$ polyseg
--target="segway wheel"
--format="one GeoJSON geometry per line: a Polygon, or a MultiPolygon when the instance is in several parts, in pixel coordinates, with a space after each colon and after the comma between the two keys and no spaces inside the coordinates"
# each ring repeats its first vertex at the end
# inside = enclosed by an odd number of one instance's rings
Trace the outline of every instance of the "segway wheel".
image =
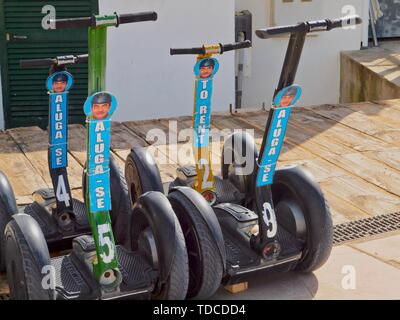
{"type": "Polygon", "coordinates": [[[259,155],[258,150],[253,138],[247,133],[238,132],[231,135],[224,143],[221,161],[221,172],[224,180],[228,180],[242,193],[246,195],[246,201],[245,206],[250,208],[253,204],[254,196],[254,173],[257,172],[257,168],[256,161],[259,155]]]}
{"type": "Polygon", "coordinates": [[[183,233],[178,220],[175,216],[175,229],[177,232],[175,241],[176,243],[175,252],[175,256],[171,268],[168,280],[167,280],[166,284],[158,294],[153,297],[155,298],[165,300],[184,300],[186,296],[189,281],[188,258],[186,250],[185,242],[183,233]]]}
{"type": "Polygon", "coordinates": [[[5,270],[5,245],[4,232],[9,219],[8,215],[4,212],[0,202],[0,272],[4,272],[5,270]]]}
{"type": "Polygon", "coordinates": [[[184,236],[178,220],[174,213],[170,204],[165,195],[159,192],[149,192],[139,197],[133,209],[132,222],[132,247],[134,251],[138,250],[144,253],[155,269],[159,271],[159,280],[153,293],[152,299],[163,300],[183,300],[186,296],[189,279],[188,260],[184,236]]]}
{"type": "Polygon", "coordinates": [[[125,176],[129,191],[132,206],[140,196],[145,193],[151,191],[156,191],[164,193],[162,181],[157,164],[151,155],[143,148],[133,148],[131,152],[128,156],[125,163],[125,176]]]}
{"type": "Polygon", "coordinates": [[[277,211],[276,214],[279,224],[285,224],[292,233],[297,234],[292,225],[288,227],[287,223],[288,219],[280,214],[279,208],[290,208],[290,203],[294,202],[300,211],[305,223],[305,229],[303,255],[293,270],[304,272],[310,272],[314,271],[323,265],[328,259],[332,250],[333,240],[333,227],[331,215],[329,208],[322,192],[319,186],[315,181],[310,173],[298,166],[294,166],[277,170],[274,177],[274,182],[272,186],[272,191],[274,204],[277,211]]]}
{"type": "Polygon", "coordinates": [[[51,300],[54,296],[54,289],[44,289],[42,285],[43,276],[27,242],[20,228],[15,220],[11,220],[6,226],[5,235],[5,249],[7,273],[7,279],[10,289],[10,298],[14,300],[51,300]]]}
{"type": "Polygon", "coordinates": [[[212,296],[216,292],[220,285],[224,274],[225,256],[225,248],[223,240],[222,231],[213,210],[202,196],[191,188],[183,187],[172,190],[168,197],[173,208],[178,218],[184,234],[189,262],[189,285],[187,298],[196,299],[206,299],[212,296]],[[203,217],[201,210],[209,217],[216,218],[212,221],[214,234],[213,234],[203,217]],[[191,194],[189,195],[180,191],[184,188],[191,194]]]}
{"type": "Polygon", "coordinates": [[[13,214],[17,213],[18,211],[14,193],[10,183],[4,173],[0,172],[0,272],[4,272],[6,267],[5,264],[5,255],[4,232],[7,224],[10,220],[13,214]]]}

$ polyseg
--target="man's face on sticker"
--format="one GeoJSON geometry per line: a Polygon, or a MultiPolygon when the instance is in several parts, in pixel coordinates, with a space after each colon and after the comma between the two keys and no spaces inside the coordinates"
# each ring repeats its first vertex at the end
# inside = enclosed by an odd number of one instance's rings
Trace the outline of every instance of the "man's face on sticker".
{"type": "Polygon", "coordinates": [[[212,76],[214,70],[214,66],[210,65],[206,66],[204,66],[200,67],[200,78],[208,78],[212,76]]]}
{"type": "Polygon", "coordinates": [[[107,103],[96,103],[92,104],[92,108],[91,109],[93,118],[97,120],[102,120],[108,117],[108,114],[111,106],[110,103],[106,102],[107,103]]]}
{"type": "Polygon", "coordinates": [[[293,103],[293,101],[295,97],[294,95],[285,95],[287,94],[283,95],[280,101],[280,107],[288,107],[292,105],[293,103]]]}
{"type": "Polygon", "coordinates": [[[52,86],[53,92],[57,93],[61,93],[64,92],[67,86],[67,82],[65,81],[54,81],[52,86]]]}

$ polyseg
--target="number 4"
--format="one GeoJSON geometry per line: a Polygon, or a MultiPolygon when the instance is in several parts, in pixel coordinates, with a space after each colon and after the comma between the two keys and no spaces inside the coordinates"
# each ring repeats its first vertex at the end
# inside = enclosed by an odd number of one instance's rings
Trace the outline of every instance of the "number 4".
{"type": "Polygon", "coordinates": [[[58,182],[56,192],[56,196],[58,201],[60,202],[64,202],[67,207],[71,206],[70,205],[70,196],[66,189],[65,183],[64,180],[63,175],[60,175],[58,178],[58,182]]]}

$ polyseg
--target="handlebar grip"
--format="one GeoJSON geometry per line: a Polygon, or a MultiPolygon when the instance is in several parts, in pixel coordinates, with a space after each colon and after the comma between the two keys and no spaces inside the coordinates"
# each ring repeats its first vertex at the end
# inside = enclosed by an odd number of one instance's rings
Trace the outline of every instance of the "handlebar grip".
{"type": "MultiPolygon", "coordinates": [[[[199,54],[206,54],[207,50],[205,46],[202,47],[192,48],[170,49],[170,55],[180,55],[199,54]]],[[[218,53],[222,54],[225,52],[235,50],[247,48],[251,47],[251,41],[247,40],[246,41],[230,44],[224,44],[226,45],[219,44],[220,48],[220,52],[218,53]]]]}
{"type": "Polygon", "coordinates": [[[46,59],[34,59],[24,60],[20,60],[20,68],[28,68],[43,67],[47,67],[55,64],[58,61],[55,59],[48,58],[46,59]]]}
{"type": "Polygon", "coordinates": [[[247,48],[251,47],[252,45],[251,41],[250,40],[246,40],[246,41],[230,44],[221,45],[221,54],[224,52],[236,50],[247,48]]]}
{"type": "Polygon", "coordinates": [[[267,39],[278,35],[296,33],[308,32],[308,25],[305,23],[298,23],[300,24],[284,26],[271,27],[263,29],[256,30],[256,34],[259,38],[263,39],[267,39]]]}
{"type": "Polygon", "coordinates": [[[197,54],[205,54],[205,49],[204,47],[201,47],[197,48],[188,48],[174,49],[170,49],[170,55],[180,55],[197,54]]]}
{"type": "Polygon", "coordinates": [[[123,14],[118,15],[118,18],[119,24],[123,24],[139,22],[150,21],[155,21],[159,18],[156,12],[141,12],[143,13],[123,14]]]}
{"type": "Polygon", "coordinates": [[[93,17],[84,17],[82,18],[58,19],[50,21],[55,23],[55,28],[57,29],[86,28],[92,26],[93,17]]]}
{"type": "Polygon", "coordinates": [[[331,30],[336,28],[340,28],[347,27],[349,26],[362,24],[363,21],[361,17],[357,15],[352,15],[354,16],[350,16],[337,19],[331,20],[328,21],[328,30],[331,30]]]}
{"type": "Polygon", "coordinates": [[[83,28],[94,27],[102,25],[111,25],[118,26],[119,24],[123,24],[139,22],[148,21],[155,21],[158,17],[156,12],[143,12],[139,13],[123,14],[118,14],[114,13],[113,15],[96,16],[76,18],[64,19],[50,20],[55,23],[55,29],[79,28],[83,28]]]}
{"type": "Polygon", "coordinates": [[[76,63],[84,63],[88,62],[89,55],[87,54],[82,54],[84,55],[80,55],[76,56],[76,63]]]}
{"type": "Polygon", "coordinates": [[[350,16],[332,20],[327,19],[325,20],[321,20],[304,22],[294,25],[273,27],[262,29],[257,30],[256,34],[259,38],[266,39],[270,38],[277,35],[299,33],[304,33],[325,31],[329,31],[336,28],[345,27],[353,25],[357,25],[362,23],[362,18],[356,15],[350,16]]]}
{"type": "Polygon", "coordinates": [[[56,58],[34,59],[24,60],[20,60],[20,68],[30,68],[43,67],[56,66],[69,65],[88,62],[88,54],[84,54],[80,55],[76,55],[60,56],[56,58]]]}

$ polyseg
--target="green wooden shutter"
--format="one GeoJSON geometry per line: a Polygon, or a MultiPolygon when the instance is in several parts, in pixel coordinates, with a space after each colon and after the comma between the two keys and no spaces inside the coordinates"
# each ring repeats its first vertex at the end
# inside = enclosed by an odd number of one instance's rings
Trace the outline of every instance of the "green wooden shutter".
{"type": "MultiPolygon", "coordinates": [[[[98,12],[97,0],[71,1],[37,1],[0,0],[0,25],[0,32],[5,48],[1,54],[3,94],[3,104],[7,128],[22,126],[38,125],[43,128],[47,127],[48,119],[48,97],[45,87],[45,83],[48,73],[47,69],[20,69],[18,60],[52,57],[69,54],[78,54],[87,53],[87,29],[69,30],[43,30],[41,24],[44,16],[41,12],[44,5],[53,5],[56,10],[56,18],[89,16],[98,12]]],[[[75,82],[70,92],[69,99],[69,123],[80,123],[84,122],[83,109],[83,104],[87,96],[87,64],[83,64],[67,68],[74,76],[75,82]]]]}

